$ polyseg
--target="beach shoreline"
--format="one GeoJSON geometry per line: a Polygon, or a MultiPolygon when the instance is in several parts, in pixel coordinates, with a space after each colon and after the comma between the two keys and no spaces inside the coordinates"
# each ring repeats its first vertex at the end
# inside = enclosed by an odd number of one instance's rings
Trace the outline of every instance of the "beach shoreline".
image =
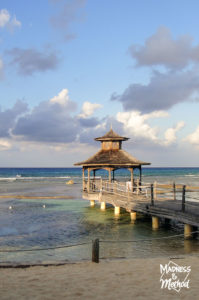
{"type": "Polygon", "coordinates": [[[68,262],[64,265],[54,266],[31,266],[28,268],[1,268],[0,295],[0,300],[9,299],[50,299],[100,299],[157,299],[198,299],[198,277],[199,257],[195,255],[184,255],[178,257],[138,258],[110,260],[101,260],[99,264],[87,261],[77,262],[68,262]],[[170,261],[180,266],[190,266],[191,270],[189,277],[190,283],[188,288],[183,287],[179,292],[167,288],[161,289],[160,276],[160,264],[164,266],[170,261]]]}

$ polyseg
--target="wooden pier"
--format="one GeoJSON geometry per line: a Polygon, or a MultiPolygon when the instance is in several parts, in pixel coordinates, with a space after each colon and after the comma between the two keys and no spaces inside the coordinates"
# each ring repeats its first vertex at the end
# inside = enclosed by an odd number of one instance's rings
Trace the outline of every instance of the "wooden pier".
{"type": "Polygon", "coordinates": [[[83,198],[89,200],[92,206],[94,206],[96,202],[100,203],[101,209],[106,210],[106,204],[111,204],[115,209],[115,214],[120,215],[120,208],[122,208],[129,212],[132,220],[136,221],[136,213],[142,213],[152,217],[152,225],[153,229],[158,229],[159,225],[159,219],[163,218],[167,220],[172,220],[180,222],[184,224],[185,231],[184,231],[186,239],[191,237],[191,232],[195,230],[195,227],[199,227],[199,187],[182,185],[173,183],[174,184],[160,184],[156,182],[152,184],[149,183],[140,185],[138,180],[132,187],[131,182],[110,182],[102,179],[98,180],[96,178],[88,181],[84,180],[83,187],[83,198]]]}
{"type": "Polygon", "coordinates": [[[161,184],[156,182],[152,184],[142,182],[142,166],[150,165],[150,163],[138,159],[122,149],[122,143],[130,138],[120,136],[111,129],[105,135],[94,139],[101,142],[101,149],[87,160],[74,164],[78,166],[82,165],[83,193],[83,198],[89,200],[91,206],[94,206],[96,201],[100,202],[101,210],[106,210],[106,203],[114,205],[114,212],[117,217],[120,213],[120,208],[123,208],[130,213],[131,219],[134,223],[137,212],[152,216],[152,227],[154,230],[159,228],[159,219],[172,220],[184,223],[184,232],[185,238],[190,238],[195,227],[199,227],[199,187],[180,185],[182,184],[161,184]],[[130,181],[124,183],[115,181],[115,171],[122,168],[130,171],[130,181]],[[108,181],[104,180],[97,180],[95,172],[102,169],[108,171],[108,181]],[[139,172],[139,178],[136,180],[133,172],[137,169],[139,172]],[[93,174],[93,179],[91,179],[91,171],[93,174]],[[87,171],[87,178],[84,176],[87,171]]]}

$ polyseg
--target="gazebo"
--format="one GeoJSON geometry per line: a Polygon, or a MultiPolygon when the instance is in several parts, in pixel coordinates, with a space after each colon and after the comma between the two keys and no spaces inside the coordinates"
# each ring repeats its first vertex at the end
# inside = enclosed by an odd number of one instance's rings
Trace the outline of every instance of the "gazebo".
{"type": "Polygon", "coordinates": [[[78,166],[82,165],[83,169],[82,168],[83,178],[83,188],[84,190],[85,175],[85,171],[88,170],[88,188],[90,185],[90,173],[92,170],[95,179],[95,174],[97,170],[102,169],[106,169],[109,173],[109,182],[115,179],[114,174],[115,170],[125,168],[129,170],[131,175],[131,187],[133,187],[133,173],[134,169],[139,168],[139,180],[141,186],[142,170],[142,165],[150,165],[150,163],[139,160],[124,150],[122,148],[122,142],[127,140],[130,138],[120,136],[115,132],[111,129],[105,135],[94,139],[101,142],[101,149],[95,154],[91,157],[84,161],[76,163],[73,165],[78,166]]]}

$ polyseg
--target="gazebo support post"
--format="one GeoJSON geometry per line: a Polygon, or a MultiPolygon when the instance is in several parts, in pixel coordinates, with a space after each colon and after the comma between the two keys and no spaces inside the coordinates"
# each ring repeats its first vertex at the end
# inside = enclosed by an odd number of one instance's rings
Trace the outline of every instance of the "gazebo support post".
{"type": "Polygon", "coordinates": [[[109,173],[109,183],[111,183],[111,169],[110,167],[108,171],[109,173]]]}
{"type": "MultiPolygon", "coordinates": [[[[142,170],[141,165],[139,168],[140,172],[139,185],[141,186],[142,184],[142,170]]],[[[140,192],[141,190],[141,189],[140,187],[140,192]]]]}
{"type": "Polygon", "coordinates": [[[85,189],[85,170],[83,166],[82,171],[82,180],[83,192],[85,189]]]}
{"type": "Polygon", "coordinates": [[[115,179],[115,177],[114,174],[115,176],[114,171],[116,170],[113,170],[113,182],[115,179]]]}
{"type": "Polygon", "coordinates": [[[88,194],[90,191],[90,168],[88,168],[88,177],[87,188],[88,194]]]}

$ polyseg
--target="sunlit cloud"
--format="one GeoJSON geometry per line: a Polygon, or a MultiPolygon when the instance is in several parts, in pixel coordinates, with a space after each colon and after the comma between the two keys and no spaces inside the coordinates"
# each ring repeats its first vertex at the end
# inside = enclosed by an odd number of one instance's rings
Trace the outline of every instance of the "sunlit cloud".
{"type": "Polygon", "coordinates": [[[102,107],[102,105],[97,103],[92,103],[87,101],[83,103],[82,110],[81,114],[79,116],[83,118],[86,118],[92,115],[93,115],[94,111],[102,107]]]}

